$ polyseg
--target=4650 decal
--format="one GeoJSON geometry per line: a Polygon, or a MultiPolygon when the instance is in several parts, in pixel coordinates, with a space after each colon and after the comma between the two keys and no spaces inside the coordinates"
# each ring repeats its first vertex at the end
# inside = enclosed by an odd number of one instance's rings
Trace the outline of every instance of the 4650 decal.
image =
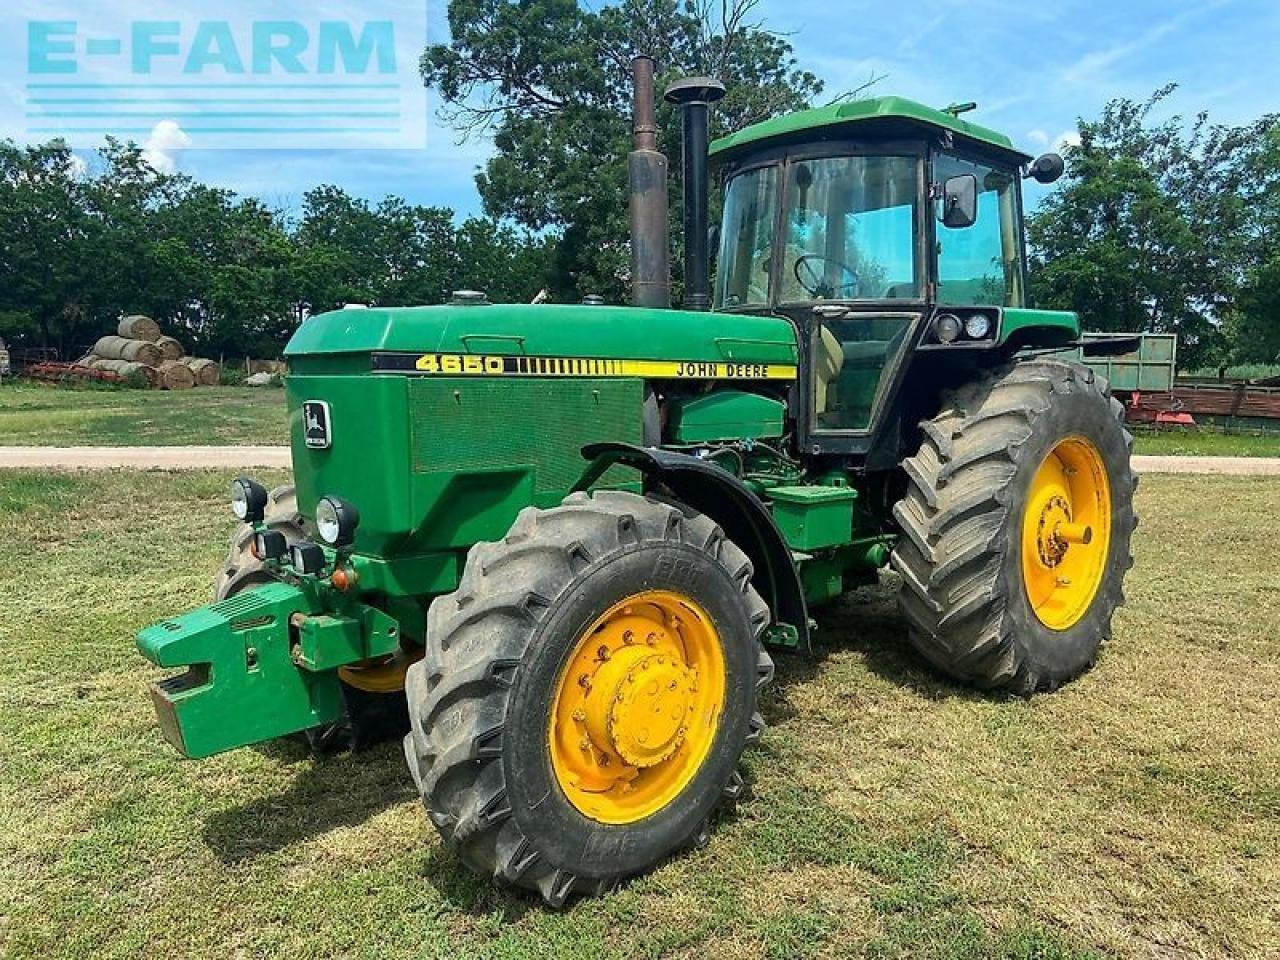
{"type": "Polygon", "coordinates": [[[603,358],[519,356],[439,353],[417,354],[377,353],[372,356],[374,372],[446,376],[500,376],[601,378],[634,377],[651,379],[744,380],[794,380],[797,374],[795,365],[725,361],[661,361],[603,358]]]}

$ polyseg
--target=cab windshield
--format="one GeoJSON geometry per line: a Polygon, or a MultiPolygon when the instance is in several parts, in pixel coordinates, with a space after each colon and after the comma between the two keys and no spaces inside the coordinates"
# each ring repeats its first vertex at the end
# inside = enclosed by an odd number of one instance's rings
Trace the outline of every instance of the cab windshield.
{"type": "Polygon", "coordinates": [[[919,274],[916,255],[919,194],[919,160],[909,157],[883,156],[846,156],[793,161],[785,167],[785,207],[781,224],[782,234],[775,246],[777,202],[781,167],[764,167],[734,177],[727,186],[715,305],[721,308],[767,304],[776,281],[778,302],[907,299],[919,297],[919,274]],[[775,254],[782,260],[776,273],[772,268],[775,254]]]}

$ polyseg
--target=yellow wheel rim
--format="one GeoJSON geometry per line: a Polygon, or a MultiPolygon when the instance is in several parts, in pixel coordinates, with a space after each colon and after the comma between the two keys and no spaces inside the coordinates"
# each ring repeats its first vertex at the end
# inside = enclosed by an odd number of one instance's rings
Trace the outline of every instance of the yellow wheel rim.
{"type": "Polygon", "coordinates": [[[608,824],[630,824],[656,813],[681,793],[705,762],[714,742],[725,699],[725,665],[721,638],[706,613],[690,599],[669,591],[649,591],[631,597],[611,607],[580,636],[557,683],[550,720],[549,739],[552,767],[560,787],[574,807],[589,818],[608,824]]]}
{"type": "Polygon", "coordinates": [[[1041,464],[1032,481],[1023,520],[1021,562],[1027,596],[1038,619],[1051,630],[1066,630],[1078,622],[1090,608],[1105,575],[1111,531],[1111,494],[1104,462],[1096,447],[1084,437],[1070,437],[1058,443],[1041,464]]]}

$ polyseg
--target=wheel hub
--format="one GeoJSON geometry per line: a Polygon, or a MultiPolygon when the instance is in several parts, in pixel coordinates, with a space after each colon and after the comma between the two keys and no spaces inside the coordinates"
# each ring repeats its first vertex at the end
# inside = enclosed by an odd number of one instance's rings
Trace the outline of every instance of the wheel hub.
{"type": "Polygon", "coordinates": [[[627,763],[638,768],[646,768],[669,759],[676,751],[684,738],[693,704],[691,694],[695,685],[695,672],[674,658],[658,654],[642,657],[635,661],[614,689],[609,706],[607,726],[610,747],[627,763]]]}
{"type": "Polygon", "coordinates": [[[603,822],[628,823],[651,813],[673,797],[693,777],[709,750],[724,697],[723,659],[718,636],[706,615],[686,598],[655,590],[617,605],[580,638],[559,685],[550,730],[553,769],[568,799],[582,812],[603,822]]]}
{"type": "Polygon", "coordinates": [[[1100,587],[1105,573],[1111,522],[1111,503],[1109,482],[1100,452],[1091,442],[1081,437],[1072,437],[1059,442],[1047,456],[1032,479],[1025,507],[1022,540],[1022,572],[1028,598],[1038,620],[1052,629],[1065,630],[1084,617],[1100,587]]]}

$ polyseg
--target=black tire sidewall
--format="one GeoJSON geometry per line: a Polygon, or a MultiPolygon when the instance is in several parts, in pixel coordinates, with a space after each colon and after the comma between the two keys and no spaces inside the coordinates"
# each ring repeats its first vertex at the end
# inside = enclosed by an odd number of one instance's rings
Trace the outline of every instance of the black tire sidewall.
{"type": "Polygon", "coordinates": [[[504,725],[504,773],[513,815],[523,833],[552,863],[580,877],[622,876],[644,871],[688,841],[713,812],[742,755],[755,703],[757,652],[742,588],[721,564],[705,552],[687,544],[644,543],[606,559],[572,582],[561,594],[537,630],[517,676],[504,725]],[[726,671],[725,701],[709,756],[683,791],[662,809],[639,822],[610,826],[590,819],[573,807],[559,786],[552,769],[549,746],[549,723],[558,681],[580,636],[609,608],[628,597],[650,590],[669,590],[691,598],[709,616],[721,640],[726,671]]]}
{"type": "Polygon", "coordinates": [[[1118,587],[1129,565],[1133,485],[1128,444],[1124,428],[1115,415],[1108,398],[1091,386],[1081,390],[1079,385],[1069,393],[1052,393],[1048,408],[1035,416],[1031,436],[1019,450],[1018,464],[1009,488],[1008,513],[1005,524],[1001,579],[1006,586],[1006,616],[1011,619],[1013,641],[1021,647],[1035,672],[1061,679],[1073,677],[1094,663],[1119,599],[1118,587]],[[1028,597],[1022,569],[1022,526],[1032,482],[1041,465],[1058,443],[1075,436],[1083,437],[1099,451],[1110,487],[1112,521],[1106,566],[1094,600],[1082,618],[1064,631],[1046,626],[1036,615],[1028,597]]]}

